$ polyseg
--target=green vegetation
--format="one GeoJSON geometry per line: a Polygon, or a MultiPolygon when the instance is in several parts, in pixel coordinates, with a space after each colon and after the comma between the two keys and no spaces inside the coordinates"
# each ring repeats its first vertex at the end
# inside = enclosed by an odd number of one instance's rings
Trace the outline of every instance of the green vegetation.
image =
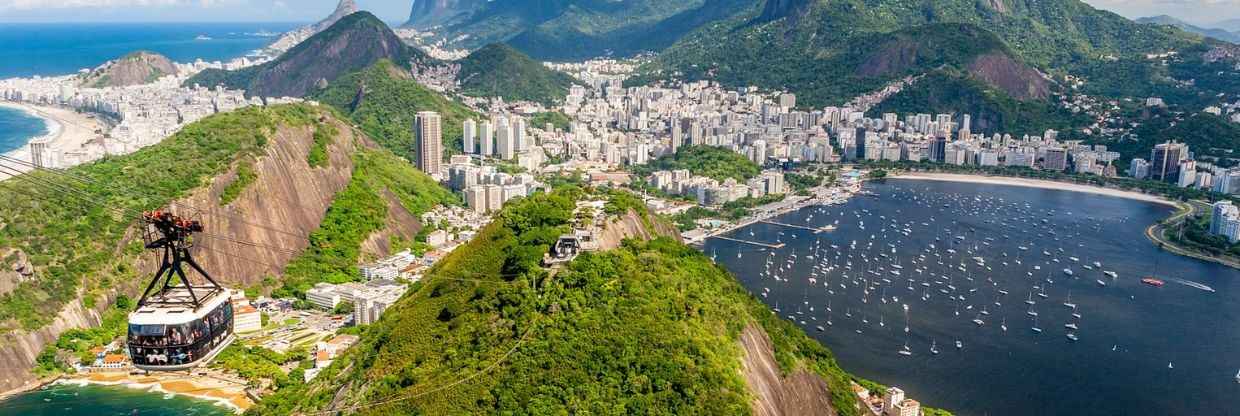
{"type": "Polygon", "coordinates": [[[329,164],[327,153],[328,145],[334,141],[339,132],[335,125],[328,123],[317,123],[313,135],[313,143],[307,157],[308,164],[312,167],[323,167],[329,164]]]}
{"type": "Polygon", "coordinates": [[[1133,140],[1106,141],[1098,143],[1108,145],[1108,150],[1119,152],[1121,156],[1120,163],[1125,163],[1133,158],[1149,158],[1151,149],[1157,144],[1170,140],[1174,140],[1188,144],[1191,151],[1198,157],[1220,158],[1219,165],[1232,165],[1227,159],[1240,157],[1236,152],[1240,150],[1240,124],[1230,122],[1226,118],[1207,113],[1197,113],[1177,122],[1173,116],[1159,113],[1151,116],[1145,123],[1133,130],[1133,140]]]}
{"type": "Polygon", "coordinates": [[[473,49],[492,43],[505,42],[542,60],[572,61],[604,56],[630,56],[637,53],[662,49],[693,29],[753,4],[753,0],[629,0],[625,1],[589,1],[523,2],[501,1],[479,2],[457,2],[458,7],[471,3],[470,7],[444,16],[423,18],[413,17],[418,27],[441,26],[435,30],[440,38],[460,41],[460,46],[473,49]],[[442,19],[449,15],[459,18],[442,19]]]}
{"type": "Polygon", "coordinates": [[[125,335],[127,330],[127,314],[134,308],[134,302],[125,295],[119,295],[112,307],[102,312],[101,326],[89,328],[75,328],[64,331],[53,344],[48,344],[36,359],[36,366],[33,371],[37,377],[47,377],[66,373],[71,369],[69,364],[58,359],[61,353],[72,354],[78,362],[89,365],[95,361],[95,355],[89,350],[99,347],[105,346],[114,340],[125,335]]]}
{"type": "Polygon", "coordinates": [[[558,111],[549,111],[537,113],[530,118],[529,126],[544,129],[547,124],[551,124],[556,129],[563,131],[568,131],[571,123],[571,119],[563,113],[558,111]]]}
{"type": "Polygon", "coordinates": [[[385,60],[363,70],[343,76],[330,84],[327,88],[316,93],[310,98],[334,107],[346,114],[370,137],[384,147],[409,160],[415,160],[412,131],[415,114],[420,111],[436,111],[441,115],[445,154],[459,153],[462,148],[462,132],[464,120],[479,117],[466,107],[420,85],[408,75],[407,71],[385,60]],[[364,88],[365,94],[359,94],[364,88]]]}
{"type": "Polygon", "coordinates": [[[307,355],[306,350],[295,349],[283,354],[262,347],[233,344],[224,349],[211,363],[211,367],[225,370],[234,373],[248,381],[251,387],[259,387],[264,380],[270,380],[279,388],[302,384],[301,371],[293,371],[298,374],[286,374],[281,366],[295,361],[307,355]]]}
{"type": "Polygon", "coordinates": [[[531,101],[549,105],[562,101],[575,81],[572,77],[567,74],[553,70],[505,44],[492,44],[479,49],[458,62],[460,69],[457,78],[460,83],[462,93],[473,96],[488,97],[501,97],[509,101],[531,101]]]}
{"type": "Polygon", "coordinates": [[[799,174],[795,173],[786,173],[784,176],[788,186],[798,193],[823,185],[826,178],[824,173],[818,172],[820,173],[799,174]]]}
{"type": "MultiPolygon", "coordinates": [[[[415,387],[419,389],[432,388],[460,379],[463,374],[476,372],[511,347],[519,336],[534,324],[534,316],[548,304],[538,302],[535,287],[545,283],[546,275],[539,265],[542,256],[567,228],[579,188],[563,188],[549,194],[537,194],[510,204],[474,239],[438,263],[421,282],[414,285],[404,299],[386,312],[383,319],[366,329],[359,344],[322,372],[311,386],[282,389],[250,411],[254,414],[288,414],[294,409],[322,408],[330,401],[338,388],[352,381],[366,381],[367,385],[353,384],[353,391],[348,391],[350,400],[380,397],[415,387]]],[[[441,414],[480,405],[481,401],[434,395],[425,398],[436,403],[430,413],[441,414]]],[[[478,385],[467,384],[452,393],[483,392],[478,385]]]]}
{"type": "Polygon", "coordinates": [[[760,167],[741,155],[726,148],[710,146],[685,146],[678,149],[674,155],[667,155],[654,160],[645,165],[633,167],[634,172],[643,177],[649,176],[652,172],[664,170],[687,169],[694,175],[709,177],[720,181],[730,178],[742,181],[755,177],[761,172],[760,167]]]}
{"type": "Polygon", "coordinates": [[[1051,103],[1037,100],[1021,101],[966,74],[940,70],[931,73],[911,86],[892,96],[869,111],[869,116],[878,117],[884,113],[895,113],[902,116],[911,113],[952,114],[958,121],[965,113],[972,116],[972,131],[976,133],[1003,133],[1015,136],[1026,135],[1040,135],[1047,129],[1070,131],[1078,127],[1087,125],[1091,120],[1085,115],[1071,112],[1060,108],[1051,103]]]}
{"type": "Polygon", "coordinates": [[[1197,215],[1179,223],[1167,231],[1167,236],[1169,240],[1184,247],[1206,253],[1213,256],[1223,256],[1240,257],[1240,243],[1231,243],[1225,236],[1209,234],[1210,215],[1197,215]]]}
{"type": "Polygon", "coordinates": [[[361,244],[373,233],[384,228],[388,217],[389,203],[397,202],[416,218],[440,203],[452,204],[458,202],[455,196],[440,186],[431,178],[390,152],[380,149],[358,151],[354,156],[354,169],[351,181],[334,199],[318,229],[311,233],[309,247],[291,261],[286,268],[283,285],[274,295],[303,297],[305,291],[320,282],[343,283],[359,279],[357,268],[361,254],[361,244]]]}
{"type": "Polygon", "coordinates": [[[267,107],[251,107],[209,117],[188,126],[160,143],[126,156],[114,157],[68,169],[68,173],[89,179],[89,183],[74,182],[48,172],[34,172],[0,184],[0,219],[6,226],[0,229],[0,247],[20,250],[27,254],[36,271],[34,278],[20,284],[12,291],[0,297],[0,319],[6,330],[23,329],[32,330],[51,322],[65,302],[73,301],[79,288],[85,291],[84,301],[88,306],[114,289],[132,288],[141,279],[132,265],[143,250],[140,241],[122,239],[139,211],[156,209],[202,185],[208,180],[225,172],[238,160],[259,155],[278,126],[306,126],[317,117],[320,110],[303,104],[267,107]],[[49,183],[81,189],[80,193],[53,192],[49,183]]]}
{"type": "Polygon", "coordinates": [[[246,159],[239,162],[236,169],[236,178],[226,186],[221,194],[219,204],[221,206],[226,206],[233,202],[247,188],[256,181],[257,175],[254,169],[254,160],[250,159],[246,159]]]}
{"type": "Polygon", "coordinates": [[[583,254],[551,277],[536,264],[558,235],[567,230],[574,204],[584,190],[568,186],[547,194],[536,194],[509,205],[475,239],[443,260],[378,322],[365,329],[358,345],[344,354],[311,383],[281,389],[249,411],[255,415],[342,410],[359,414],[748,414],[752,397],[739,370],[743,352],[736,342],[745,328],[763,329],[771,339],[779,366],[786,373],[805,370],[823,377],[832,392],[831,402],[840,416],[860,415],[848,383],[855,379],[841,370],[828,350],[791,323],[780,319],[736,282],[731,275],[694,249],[665,237],[646,242],[628,239],[618,250],[583,254]]]}

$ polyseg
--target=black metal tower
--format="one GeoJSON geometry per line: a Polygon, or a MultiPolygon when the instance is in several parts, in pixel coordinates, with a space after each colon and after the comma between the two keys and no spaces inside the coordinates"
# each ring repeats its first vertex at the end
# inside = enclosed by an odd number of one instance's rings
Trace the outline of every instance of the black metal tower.
{"type": "Polygon", "coordinates": [[[193,245],[192,234],[204,231],[200,221],[186,219],[168,212],[153,211],[143,213],[142,218],[145,227],[144,234],[145,248],[152,250],[159,250],[163,252],[161,266],[145,290],[138,303],[139,308],[149,303],[163,305],[185,305],[196,309],[202,306],[202,301],[208,298],[217,291],[223,291],[223,287],[216,282],[210,275],[193,260],[189,250],[193,245]],[[187,264],[206,280],[207,285],[195,286],[186,274],[183,266],[187,264]],[[167,296],[172,289],[187,289],[189,298],[167,296]],[[151,299],[152,291],[162,280],[162,287],[155,293],[161,295],[151,299]],[[174,277],[179,279],[182,285],[174,285],[174,277]],[[195,290],[203,290],[201,297],[195,290]]]}

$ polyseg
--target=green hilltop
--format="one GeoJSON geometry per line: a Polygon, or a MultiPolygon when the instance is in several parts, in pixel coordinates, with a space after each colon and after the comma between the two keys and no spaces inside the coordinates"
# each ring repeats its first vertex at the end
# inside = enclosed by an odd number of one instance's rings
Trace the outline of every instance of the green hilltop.
{"type": "Polygon", "coordinates": [[[347,115],[375,141],[397,154],[413,161],[415,154],[413,146],[412,125],[416,113],[422,111],[435,111],[441,114],[445,154],[461,151],[464,119],[479,117],[472,110],[421,85],[412,78],[408,70],[386,60],[382,60],[367,68],[342,76],[323,89],[314,93],[310,98],[334,107],[347,115]]]}
{"type": "MultiPolygon", "coordinates": [[[[326,412],[356,414],[749,414],[754,397],[742,373],[742,333],[767,334],[774,358],[781,373],[807,372],[818,377],[828,394],[818,399],[841,415],[860,415],[849,382],[855,379],[840,369],[829,351],[796,326],[777,317],[729,274],[700,252],[668,237],[626,240],[618,249],[584,254],[552,274],[538,265],[543,255],[560,234],[570,230],[575,202],[597,190],[564,186],[552,192],[534,195],[507,206],[476,238],[441,261],[378,321],[362,331],[361,341],[310,382],[280,389],[248,412],[254,415],[326,412]]],[[[640,216],[646,228],[657,226],[639,202],[627,203],[622,191],[611,195],[606,212],[640,216]]]]}
{"type": "Polygon", "coordinates": [[[575,84],[575,80],[567,74],[550,69],[510,46],[503,44],[491,44],[477,50],[458,62],[460,69],[457,77],[463,94],[472,96],[491,97],[498,96],[510,101],[532,101],[548,105],[563,101],[568,92],[569,87],[575,84]]]}

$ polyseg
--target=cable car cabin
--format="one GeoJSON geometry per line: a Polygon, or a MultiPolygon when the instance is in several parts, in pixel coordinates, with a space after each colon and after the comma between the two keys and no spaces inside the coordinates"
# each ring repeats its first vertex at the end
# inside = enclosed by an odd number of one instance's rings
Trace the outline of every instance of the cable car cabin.
{"type": "Polygon", "coordinates": [[[129,315],[128,337],[127,342],[131,359],[136,368],[149,371],[174,371],[188,369],[209,361],[234,340],[233,325],[233,310],[228,290],[202,291],[197,293],[205,299],[199,299],[201,306],[195,310],[190,292],[182,286],[172,288],[149,299],[147,303],[129,315]]]}

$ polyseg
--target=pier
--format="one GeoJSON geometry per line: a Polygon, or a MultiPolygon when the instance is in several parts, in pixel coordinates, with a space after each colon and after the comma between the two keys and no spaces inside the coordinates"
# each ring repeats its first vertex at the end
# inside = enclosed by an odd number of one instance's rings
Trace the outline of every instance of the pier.
{"type": "Polygon", "coordinates": [[[834,231],[836,227],[830,225],[825,227],[813,227],[798,225],[784,223],[767,220],[761,220],[760,223],[786,227],[790,228],[801,229],[811,231],[815,234],[817,234],[825,231],[826,232],[834,231]]]}
{"type": "Polygon", "coordinates": [[[754,241],[744,240],[720,235],[716,235],[709,238],[715,238],[730,241],[741,243],[754,245],[772,249],[778,249],[782,248],[787,244],[783,243],[779,243],[773,244],[754,241]]]}

